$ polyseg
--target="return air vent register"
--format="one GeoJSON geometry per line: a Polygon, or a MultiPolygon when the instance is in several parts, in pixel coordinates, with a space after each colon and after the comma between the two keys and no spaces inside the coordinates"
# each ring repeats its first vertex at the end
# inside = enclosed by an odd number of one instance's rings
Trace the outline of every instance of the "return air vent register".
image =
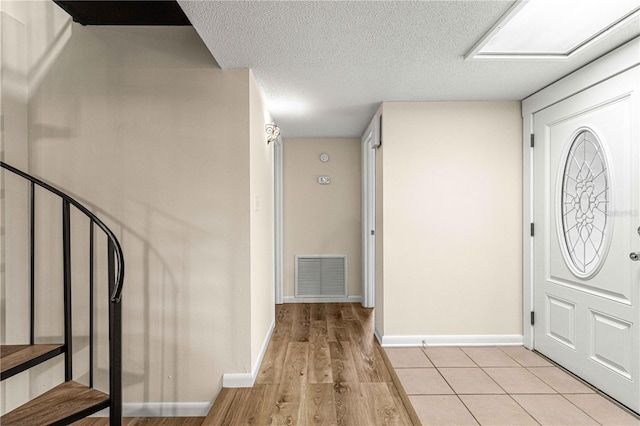
{"type": "Polygon", "coordinates": [[[295,297],[306,297],[347,296],[347,259],[346,255],[296,255],[295,272],[295,297]]]}

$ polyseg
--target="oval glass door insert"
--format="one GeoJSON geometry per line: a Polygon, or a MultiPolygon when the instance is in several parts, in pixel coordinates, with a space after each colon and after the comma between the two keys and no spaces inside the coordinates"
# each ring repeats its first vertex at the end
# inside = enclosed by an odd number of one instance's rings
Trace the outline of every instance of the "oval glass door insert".
{"type": "Polygon", "coordinates": [[[559,216],[562,234],[560,240],[565,261],[574,275],[580,278],[587,279],[593,277],[600,269],[608,251],[611,201],[610,179],[608,165],[603,147],[598,137],[589,129],[581,129],[576,134],[566,155],[563,171],[561,185],[559,216]]]}

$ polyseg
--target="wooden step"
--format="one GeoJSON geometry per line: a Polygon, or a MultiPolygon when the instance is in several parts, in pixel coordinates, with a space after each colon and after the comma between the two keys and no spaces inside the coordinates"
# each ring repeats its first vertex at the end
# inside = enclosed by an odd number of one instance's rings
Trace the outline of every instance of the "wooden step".
{"type": "Polygon", "coordinates": [[[0,422],[2,426],[18,425],[22,426],[65,425],[85,417],[109,406],[109,396],[104,393],[72,381],[61,384],[1,417],[0,422]]]}
{"type": "Polygon", "coordinates": [[[0,346],[0,370],[1,368],[0,380],[4,380],[58,355],[64,353],[64,345],[60,344],[39,344],[37,345],[4,345],[0,346]]]}

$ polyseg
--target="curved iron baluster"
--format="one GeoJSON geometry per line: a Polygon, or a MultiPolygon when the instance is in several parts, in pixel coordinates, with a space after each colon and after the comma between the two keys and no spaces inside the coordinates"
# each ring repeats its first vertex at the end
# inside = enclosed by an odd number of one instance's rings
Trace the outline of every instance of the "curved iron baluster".
{"type": "Polygon", "coordinates": [[[74,206],[92,220],[107,236],[115,248],[115,262],[118,266],[118,270],[116,276],[114,288],[111,297],[111,302],[118,303],[120,302],[123,286],[124,274],[125,268],[123,252],[119,242],[112,231],[94,214],[79,202],[67,194],[35,177],[28,174],[4,162],[0,161],[0,167],[10,171],[57,195],[74,206]]]}
{"type": "MultiPolygon", "coordinates": [[[[31,295],[31,330],[30,342],[34,345],[34,311],[33,307],[34,296],[34,262],[33,253],[35,192],[34,184],[60,197],[63,201],[63,233],[65,285],[65,349],[66,353],[65,368],[65,381],[71,380],[72,370],[71,330],[70,273],[70,219],[69,206],[72,205],[87,216],[92,224],[90,235],[93,242],[93,224],[97,225],[105,234],[108,240],[108,279],[110,288],[109,299],[109,371],[110,425],[115,426],[121,425],[122,409],[122,385],[121,378],[122,374],[121,355],[121,301],[124,279],[125,266],[123,252],[120,244],[114,233],[94,214],[82,204],[69,195],[45,182],[4,162],[0,161],[0,167],[21,177],[31,182],[30,187],[31,215],[31,295]]],[[[91,288],[93,280],[93,245],[91,252],[91,288]]],[[[90,352],[93,355],[93,328],[90,332],[91,347],[90,352]]],[[[93,386],[93,372],[91,367],[90,376],[90,385],[93,386]]],[[[93,294],[92,287],[89,294],[93,294]]]]}

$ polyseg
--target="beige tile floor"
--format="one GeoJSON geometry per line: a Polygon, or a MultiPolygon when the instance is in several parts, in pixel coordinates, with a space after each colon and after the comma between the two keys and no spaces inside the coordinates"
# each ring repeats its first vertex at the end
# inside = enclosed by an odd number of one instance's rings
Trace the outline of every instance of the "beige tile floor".
{"type": "Polygon", "coordinates": [[[415,348],[384,348],[416,412],[424,425],[562,425],[609,425],[616,426],[633,425],[640,426],[640,420],[599,394],[592,388],[536,354],[521,346],[504,347],[443,347],[415,348]]]}

